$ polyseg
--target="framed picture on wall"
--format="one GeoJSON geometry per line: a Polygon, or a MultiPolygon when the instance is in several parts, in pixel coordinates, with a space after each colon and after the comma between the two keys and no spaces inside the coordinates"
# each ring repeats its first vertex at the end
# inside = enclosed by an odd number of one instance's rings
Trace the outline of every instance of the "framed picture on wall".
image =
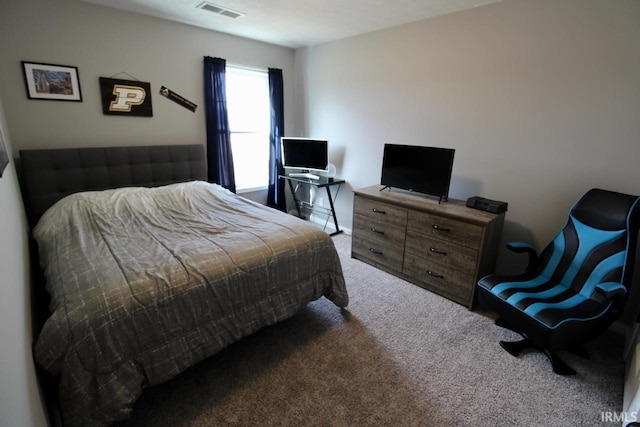
{"type": "Polygon", "coordinates": [[[8,154],[7,153],[3,135],[2,127],[0,125],[0,179],[2,176],[5,168],[9,162],[8,154]]]}
{"type": "Polygon", "coordinates": [[[73,101],[81,102],[82,100],[78,71],[77,67],[51,64],[22,61],[28,99],[50,100],[73,101]]]}

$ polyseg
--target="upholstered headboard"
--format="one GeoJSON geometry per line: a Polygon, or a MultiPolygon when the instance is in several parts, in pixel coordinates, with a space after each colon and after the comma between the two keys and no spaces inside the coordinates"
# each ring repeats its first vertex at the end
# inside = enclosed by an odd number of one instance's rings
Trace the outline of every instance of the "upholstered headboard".
{"type": "Polygon", "coordinates": [[[148,146],[60,149],[20,150],[23,193],[24,200],[30,225],[34,226],[45,211],[56,202],[67,195],[77,192],[136,186],[151,187],[186,181],[207,179],[206,159],[203,145],[170,145],[166,146],[148,146]]]}

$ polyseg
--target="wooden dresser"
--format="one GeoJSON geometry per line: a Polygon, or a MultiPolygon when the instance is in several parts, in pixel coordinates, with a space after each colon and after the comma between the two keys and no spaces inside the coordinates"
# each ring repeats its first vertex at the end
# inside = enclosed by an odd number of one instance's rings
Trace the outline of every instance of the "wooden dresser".
{"type": "Polygon", "coordinates": [[[383,186],[377,185],[355,191],[352,239],[352,256],[390,273],[466,306],[471,309],[476,303],[475,288],[478,279],[493,272],[505,214],[494,214],[469,208],[462,201],[452,200],[438,204],[437,200],[421,195],[398,190],[380,190],[383,186]]]}

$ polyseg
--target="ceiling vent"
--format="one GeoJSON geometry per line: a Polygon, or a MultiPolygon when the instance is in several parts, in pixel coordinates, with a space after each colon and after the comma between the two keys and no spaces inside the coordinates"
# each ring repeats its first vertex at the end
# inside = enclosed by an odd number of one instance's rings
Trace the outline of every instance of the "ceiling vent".
{"type": "Polygon", "coordinates": [[[235,19],[239,17],[245,16],[245,14],[222,7],[205,1],[197,5],[196,7],[207,11],[235,19]]]}

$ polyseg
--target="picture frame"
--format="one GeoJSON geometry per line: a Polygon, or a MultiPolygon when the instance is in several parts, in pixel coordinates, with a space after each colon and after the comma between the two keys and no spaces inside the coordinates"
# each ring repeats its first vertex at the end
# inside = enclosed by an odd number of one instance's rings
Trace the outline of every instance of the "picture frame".
{"type": "Polygon", "coordinates": [[[0,178],[2,178],[5,168],[8,164],[9,162],[9,158],[6,147],[4,141],[4,139],[2,127],[0,123],[0,178]]]}
{"type": "Polygon", "coordinates": [[[22,61],[25,82],[28,99],[69,101],[82,102],[80,82],[77,67],[71,66],[42,63],[22,61]]]}

